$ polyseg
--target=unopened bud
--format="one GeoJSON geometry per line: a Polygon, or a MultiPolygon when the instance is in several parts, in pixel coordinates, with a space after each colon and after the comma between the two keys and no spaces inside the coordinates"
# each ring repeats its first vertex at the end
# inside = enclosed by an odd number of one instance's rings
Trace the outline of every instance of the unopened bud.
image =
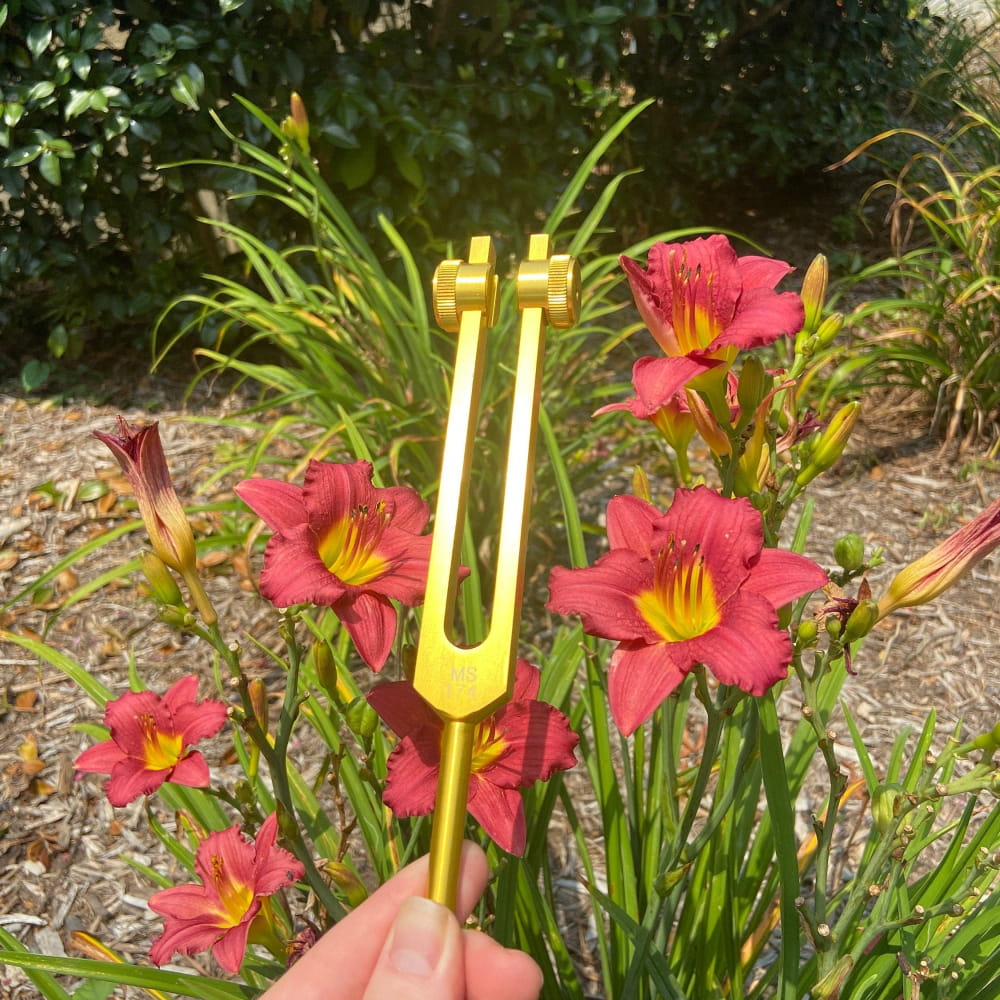
{"type": "Polygon", "coordinates": [[[290,99],[290,115],[283,120],[280,127],[283,134],[291,141],[297,144],[304,153],[309,154],[309,121],[304,103],[298,93],[292,92],[290,99]]]}
{"type": "Polygon", "coordinates": [[[318,682],[331,697],[336,697],[338,676],[336,665],[332,651],[326,641],[320,640],[315,643],[312,648],[313,662],[318,682]]]}
{"type": "Polygon", "coordinates": [[[878,833],[885,835],[894,829],[898,818],[904,792],[902,786],[898,784],[886,784],[877,786],[872,795],[871,804],[874,823],[878,833]]]}
{"type": "Polygon", "coordinates": [[[843,633],[843,642],[848,643],[853,642],[866,636],[871,630],[879,619],[878,603],[873,600],[864,600],[859,602],[848,618],[843,633]]]}
{"type": "Polygon", "coordinates": [[[269,720],[268,716],[267,695],[265,686],[261,678],[252,678],[248,684],[248,693],[255,720],[262,731],[267,734],[269,720]]]}
{"type": "Polygon", "coordinates": [[[150,592],[154,599],[162,606],[184,608],[184,600],[178,584],[165,563],[154,552],[144,552],[140,558],[140,568],[150,588],[150,592]]]}
{"type": "Polygon", "coordinates": [[[860,403],[856,401],[844,405],[837,413],[823,431],[806,465],[796,477],[796,483],[802,487],[833,466],[843,453],[846,447],[860,411],[860,403]]]}
{"type": "Polygon", "coordinates": [[[806,619],[799,624],[796,634],[796,645],[803,647],[807,647],[816,641],[818,630],[817,622],[813,619],[806,619]]]}
{"type": "Polygon", "coordinates": [[[973,747],[982,750],[988,755],[992,755],[1000,745],[1000,722],[991,730],[983,733],[977,736],[972,742],[973,747]]]}
{"type": "Polygon", "coordinates": [[[837,614],[827,615],[825,622],[825,628],[828,635],[835,640],[839,640],[843,626],[840,618],[837,614]]]}
{"type": "Polygon", "coordinates": [[[815,350],[821,350],[828,346],[842,329],[844,322],[844,315],[838,312],[827,316],[819,326],[814,335],[815,350]]]}
{"type": "Polygon", "coordinates": [[[836,540],[833,551],[834,557],[839,566],[848,571],[858,570],[864,564],[864,542],[858,534],[851,532],[842,536],[836,540]]]}
{"type": "Polygon", "coordinates": [[[351,908],[355,908],[367,899],[369,894],[365,886],[355,871],[342,862],[330,860],[324,866],[325,871],[333,883],[345,897],[351,908]]]}
{"type": "Polygon", "coordinates": [[[812,332],[819,324],[827,292],[829,271],[827,259],[824,254],[817,254],[811,263],[804,276],[801,293],[801,297],[805,312],[805,317],[803,329],[812,332]]]}
{"type": "Polygon", "coordinates": [[[633,470],[632,483],[632,492],[636,497],[651,504],[651,491],[648,477],[644,469],[640,466],[636,465],[633,470]]]}
{"type": "Polygon", "coordinates": [[[358,697],[348,705],[344,715],[348,728],[366,744],[370,741],[378,725],[379,716],[364,697],[358,697]]]}
{"type": "Polygon", "coordinates": [[[742,367],[737,384],[737,399],[742,414],[752,414],[764,399],[770,387],[771,379],[767,374],[762,362],[754,355],[747,358],[742,367]]]}

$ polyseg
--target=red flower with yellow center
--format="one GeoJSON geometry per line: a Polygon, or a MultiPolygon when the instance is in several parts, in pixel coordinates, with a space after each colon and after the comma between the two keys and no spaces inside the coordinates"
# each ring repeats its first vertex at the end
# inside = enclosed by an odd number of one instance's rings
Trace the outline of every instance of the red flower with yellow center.
{"type": "Polygon", "coordinates": [[[282,481],[251,479],[238,484],[235,492],[275,531],[265,550],[260,592],[279,608],[304,603],[331,607],[345,625],[364,661],[375,670],[381,669],[391,649],[397,627],[393,599],[411,607],[423,601],[431,536],[422,534],[430,511],[416,492],[404,487],[377,488],[372,485],[372,465],[364,460],[352,464],[309,461],[302,488],[282,481]]]}
{"type": "Polygon", "coordinates": [[[192,675],[177,681],[162,698],[150,691],[128,692],[106,706],[104,720],[111,738],[84,751],[75,762],[76,769],[83,772],[110,774],[105,793],[113,806],[124,806],[141,795],[150,794],[165,782],[205,788],[209,783],[209,769],[202,755],[191,748],[194,744],[219,732],[228,716],[225,703],[211,700],[196,702],[198,679],[192,675]]]}
{"type": "Polygon", "coordinates": [[[646,268],[626,256],[621,258],[640,315],[659,345],[668,356],[721,360],[728,366],[738,350],[770,344],[781,336],[797,333],[804,323],[804,308],[798,294],[774,292],[776,284],[793,269],[787,263],[758,256],[738,257],[725,235],[715,235],[675,244],[655,243],[649,250],[646,268]]]}
{"type": "MultiPolygon", "coordinates": [[[[576,763],[574,751],[578,739],[565,716],[554,707],[537,700],[540,681],[539,671],[523,659],[517,661],[515,683],[511,700],[478,725],[474,740],[467,809],[495,842],[510,854],[520,855],[526,847],[526,823],[520,789],[550,778],[556,771],[568,769],[576,763]]],[[[390,755],[383,799],[398,816],[428,815],[434,808],[441,751],[442,720],[416,692],[409,681],[379,684],[368,694],[368,700],[401,741],[390,755]]]]}
{"type": "Polygon", "coordinates": [[[585,632],[620,642],[610,663],[608,684],[610,709],[620,732],[629,736],[681,682],[696,663],[707,665],[721,682],[759,696],[785,676],[793,653],[789,637],[778,625],[777,608],[827,583],[826,575],[813,562],[797,554],[764,548],[761,515],[744,499],[728,499],[702,485],[692,490],[679,489],[666,514],[635,496],[615,496],[608,505],[607,524],[611,549],[591,567],[570,570],[556,567],[550,577],[550,611],[581,615],[585,632]]]}
{"type": "Polygon", "coordinates": [[[289,852],[276,846],[277,830],[276,814],[271,814],[263,823],[254,842],[244,839],[237,825],[211,834],[198,845],[194,870],[203,883],[178,886],[155,893],[148,901],[150,909],[165,917],[164,931],[152,944],[150,958],[157,965],[163,965],[174,953],[193,954],[210,948],[222,968],[233,973],[239,972],[250,936],[266,939],[273,935],[270,907],[265,898],[302,878],[305,869],[289,852]]]}

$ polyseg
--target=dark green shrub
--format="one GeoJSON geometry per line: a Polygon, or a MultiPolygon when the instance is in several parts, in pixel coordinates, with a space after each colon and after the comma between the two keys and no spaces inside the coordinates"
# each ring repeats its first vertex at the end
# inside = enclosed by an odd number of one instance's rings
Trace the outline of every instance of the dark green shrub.
{"type": "MultiPolygon", "coordinates": [[[[618,116],[617,105],[651,94],[661,107],[641,117],[610,170],[642,165],[647,174],[625,191],[609,221],[619,229],[658,229],[675,223],[681,198],[734,177],[782,179],[837,156],[884,125],[893,97],[920,79],[926,22],[910,19],[906,1],[856,2],[705,0],[696,4],[649,0],[592,5],[521,0],[505,4],[401,1],[393,3],[236,0],[15,0],[0,4],[0,64],[9,69],[1,82],[0,183],[7,198],[2,225],[0,318],[8,332],[24,332],[34,354],[60,322],[75,336],[132,322],[141,338],[161,305],[198,283],[200,272],[224,270],[225,247],[198,223],[204,192],[239,193],[246,176],[225,167],[233,147],[208,117],[213,109],[231,132],[256,143],[263,132],[233,96],[245,95],[275,118],[284,117],[292,88],[303,94],[312,122],[312,151],[331,188],[367,232],[378,238],[377,214],[389,218],[421,258],[438,259],[449,241],[462,246],[470,232],[489,231],[514,246],[551,208],[578,158],[618,116]],[[161,170],[161,165],[196,158],[209,162],[197,168],[161,170]]],[[[273,247],[288,242],[287,221],[266,206],[253,214],[254,233],[273,247]]],[[[243,222],[240,204],[224,204],[233,222],[243,222]]]]}

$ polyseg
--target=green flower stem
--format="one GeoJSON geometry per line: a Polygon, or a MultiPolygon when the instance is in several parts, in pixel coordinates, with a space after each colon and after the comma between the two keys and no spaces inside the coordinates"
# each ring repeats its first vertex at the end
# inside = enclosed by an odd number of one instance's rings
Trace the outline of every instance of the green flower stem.
{"type": "Polygon", "coordinates": [[[346,910],[333,894],[317,868],[310,849],[303,836],[290,786],[287,764],[287,749],[298,712],[298,678],[302,652],[294,636],[294,617],[289,614],[282,620],[281,631],[288,650],[288,667],[284,698],[273,745],[257,720],[250,697],[247,678],[242,669],[238,645],[225,642],[216,623],[202,633],[218,652],[236,679],[244,714],[244,730],[267,763],[278,808],[281,830],[293,852],[304,867],[306,880],[331,919],[335,921],[346,915],[346,910]]]}

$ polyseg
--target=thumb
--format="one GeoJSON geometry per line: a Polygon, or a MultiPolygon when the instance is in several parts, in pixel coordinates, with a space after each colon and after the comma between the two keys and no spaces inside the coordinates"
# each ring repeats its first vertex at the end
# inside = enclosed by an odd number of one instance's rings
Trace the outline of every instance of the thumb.
{"type": "Polygon", "coordinates": [[[456,917],[446,907],[422,897],[414,896],[403,901],[392,925],[362,1000],[463,1000],[466,992],[461,933],[456,917]]]}

